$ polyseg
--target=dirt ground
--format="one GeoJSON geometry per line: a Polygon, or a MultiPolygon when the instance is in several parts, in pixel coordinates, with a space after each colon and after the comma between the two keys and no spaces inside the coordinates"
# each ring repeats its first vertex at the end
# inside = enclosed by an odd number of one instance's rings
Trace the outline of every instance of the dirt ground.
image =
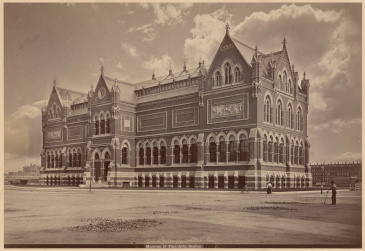
{"type": "Polygon", "coordinates": [[[326,193],[322,194],[318,191],[298,192],[277,192],[269,195],[263,192],[218,191],[210,190],[95,190],[60,188],[27,188],[6,186],[4,204],[4,225],[5,245],[12,244],[99,244],[193,244],[260,245],[267,247],[294,245],[310,247],[332,247],[341,246],[362,247],[362,238],[361,191],[338,190],[337,205],[332,207],[330,193],[324,205],[326,193]],[[71,231],[72,227],[88,225],[90,220],[100,218],[112,220],[119,219],[125,220],[150,219],[163,223],[156,226],[117,232],[87,232],[71,231]]]}

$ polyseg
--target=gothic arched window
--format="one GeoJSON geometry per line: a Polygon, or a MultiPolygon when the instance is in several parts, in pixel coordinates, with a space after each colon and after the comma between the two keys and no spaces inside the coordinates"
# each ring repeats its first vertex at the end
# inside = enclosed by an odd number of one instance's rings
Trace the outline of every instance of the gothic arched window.
{"type": "Polygon", "coordinates": [[[190,163],[197,163],[197,153],[198,155],[197,149],[197,145],[195,139],[191,139],[190,145],[190,149],[191,153],[190,163]]]}
{"type": "Polygon", "coordinates": [[[161,164],[165,165],[166,163],[166,147],[163,141],[162,143],[161,141],[160,146],[160,155],[161,159],[160,160],[160,164],[161,164]]]}
{"type": "Polygon", "coordinates": [[[283,125],[283,108],[281,100],[278,100],[276,110],[276,124],[281,125],[283,125]]]}
{"type": "Polygon", "coordinates": [[[235,73],[235,82],[240,82],[241,81],[241,77],[240,70],[237,66],[234,71],[235,73]]]}
{"type": "Polygon", "coordinates": [[[265,122],[272,123],[272,109],[271,100],[269,96],[268,95],[265,99],[264,110],[264,120],[265,122]]]}
{"type": "Polygon", "coordinates": [[[232,82],[231,66],[228,62],[227,62],[224,67],[225,71],[225,84],[228,84],[232,82]]]}
{"type": "Polygon", "coordinates": [[[237,159],[237,146],[235,138],[232,134],[229,139],[229,157],[230,155],[229,160],[232,161],[236,161],[237,159]]]}
{"type": "Polygon", "coordinates": [[[218,70],[215,74],[215,85],[217,86],[221,86],[221,74],[218,70]]]}
{"type": "Polygon", "coordinates": [[[225,162],[226,160],[226,145],[225,140],[223,136],[222,135],[219,139],[219,162],[225,162]]]}

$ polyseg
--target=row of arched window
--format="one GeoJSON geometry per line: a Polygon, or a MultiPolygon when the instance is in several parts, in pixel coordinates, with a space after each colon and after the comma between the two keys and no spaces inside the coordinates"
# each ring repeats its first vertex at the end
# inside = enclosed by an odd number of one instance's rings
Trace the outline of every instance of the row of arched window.
{"type": "Polygon", "coordinates": [[[75,150],[77,149],[72,150],[70,148],[67,154],[68,157],[66,163],[63,163],[63,157],[64,155],[61,150],[57,151],[51,151],[47,152],[46,157],[46,168],[61,168],[62,166],[73,167],[81,167],[82,165],[82,156],[81,149],[75,150]]]}
{"type": "Polygon", "coordinates": [[[61,116],[61,111],[60,107],[55,104],[53,104],[51,108],[48,111],[48,119],[60,118],[61,116]]]}
{"type": "Polygon", "coordinates": [[[233,74],[232,73],[232,67],[230,63],[228,62],[227,61],[224,65],[224,75],[222,74],[220,70],[217,70],[214,75],[212,79],[213,83],[213,86],[221,86],[224,84],[230,84],[234,82],[240,82],[242,79],[242,74],[240,68],[237,66],[234,67],[233,74]]]}
{"type": "MultiPolygon", "coordinates": [[[[271,97],[268,94],[265,99],[264,108],[264,121],[269,123],[273,123],[273,113],[271,97]]],[[[282,102],[280,99],[277,101],[276,108],[276,121],[275,121],[277,125],[284,126],[284,111],[282,102]]],[[[287,107],[286,114],[286,127],[293,129],[294,127],[294,117],[293,108],[291,103],[289,103],[287,107]]],[[[303,116],[302,107],[298,106],[296,114],[296,130],[303,131],[303,116]]]]}
{"type": "Polygon", "coordinates": [[[284,69],[283,76],[280,73],[278,76],[279,89],[288,93],[291,94],[293,93],[293,88],[291,79],[288,79],[287,73],[284,69]]]}
{"type": "Polygon", "coordinates": [[[209,142],[208,161],[213,163],[222,162],[230,162],[245,161],[249,161],[250,152],[249,147],[248,141],[246,135],[242,134],[238,138],[234,135],[230,135],[227,141],[223,135],[219,136],[218,141],[213,136],[209,138],[209,142]]]}
{"type": "Polygon", "coordinates": [[[263,158],[264,162],[283,163],[289,162],[296,165],[305,165],[305,149],[302,142],[298,145],[298,141],[289,143],[285,146],[284,144],[284,140],[279,141],[276,137],[275,142],[271,136],[269,140],[265,134],[263,144],[263,158]]]}
{"type": "Polygon", "coordinates": [[[109,134],[110,132],[110,114],[108,113],[107,112],[105,116],[103,112],[99,115],[101,116],[95,115],[94,120],[94,135],[98,135],[109,134]]]}

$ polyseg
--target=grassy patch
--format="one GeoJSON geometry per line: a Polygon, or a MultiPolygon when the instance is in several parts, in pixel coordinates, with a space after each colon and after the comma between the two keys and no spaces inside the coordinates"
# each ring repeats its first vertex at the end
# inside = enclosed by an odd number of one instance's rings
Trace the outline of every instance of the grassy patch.
{"type": "Polygon", "coordinates": [[[87,232],[115,232],[128,231],[138,229],[142,229],[148,227],[153,227],[158,226],[164,223],[156,220],[143,218],[143,219],[126,220],[118,219],[109,219],[101,217],[95,217],[97,218],[85,219],[82,221],[90,223],[87,225],[82,225],[70,228],[69,229],[70,231],[87,232]]]}

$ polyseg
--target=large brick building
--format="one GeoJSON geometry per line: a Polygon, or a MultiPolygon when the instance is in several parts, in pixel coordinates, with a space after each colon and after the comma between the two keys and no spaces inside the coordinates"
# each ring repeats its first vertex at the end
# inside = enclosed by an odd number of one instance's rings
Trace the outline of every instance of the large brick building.
{"type": "Polygon", "coordinates": [[[62,88],[54,84],[47,106],[43,108],[42,119],[43,141],[41,182],[46,185],[71,185],[88,184],[91,176],[93,183],[112,186],[224,188],[241,188],[262,189],[270,180],[275,188],[302,187],[313,186],[309,162],[309,143],[307,137],[307,119],[310,81],[304,77],[300,80],[298,74],[290,63],[285,38],[281,50],[266,54],[241,42],[229,35],[229,28],[227,24],[226,33],[209,67],[202,62],[192,69],[187,69],[185,65],[177,72],[169,71],[168,75],[157,77],[153,74],[150,80],[133,84],[107,77],[102,68],[96,87],[82,93],[62,88]]]}

